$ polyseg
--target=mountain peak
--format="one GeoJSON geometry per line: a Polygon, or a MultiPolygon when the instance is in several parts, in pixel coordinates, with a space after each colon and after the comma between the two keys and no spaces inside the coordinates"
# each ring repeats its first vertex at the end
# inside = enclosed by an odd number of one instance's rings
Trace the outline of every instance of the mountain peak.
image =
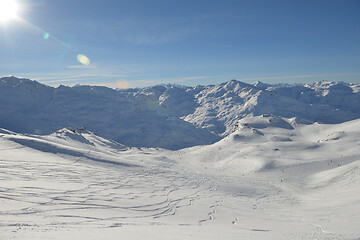
{"type": "Polygon", "coordinates": [[[233,90],[235,91],[239,89],[240,88],[254,88],[254,86],[250,84],[249,84],[235,79],[231,80],[222,84],[219,85],[223,85],[224,88],[228,90],[233,90]]]}
{"type": "Polygon", "coordinates": [[[2,84],[10,86],[14,86],[18,85],[22,83],[29,83],[34,81],[28,79],[22,78],[18,78],[14,76],[10,76],[8,77],[4,77],[0,78],[0,84],[2,84]]]}
{"type": "Polygon", "coordinates": [[[268,89],[266,88],[270,85],[264,83],[260,81],[255,81],[257,82],[253,83],[253,87],[254,86],[258,88],[263,90],[268,89]]]}
{"type": "Polygon", "coordinates": [[[32,88],[52,88],[51,86],[45,85],[34,80],[32,80],[24,78],[19,78],[14,76],[10,76],[8,77],[4,77],[0,78],[0,86],[11,87],[21,87],[29,89],[32,88]]]}

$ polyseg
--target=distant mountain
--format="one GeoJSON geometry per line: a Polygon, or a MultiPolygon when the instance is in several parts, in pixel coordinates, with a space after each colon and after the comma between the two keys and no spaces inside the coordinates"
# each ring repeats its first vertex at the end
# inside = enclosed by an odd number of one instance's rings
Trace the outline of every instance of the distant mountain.
{"type": "Polygon", "coordinates": [[[146,147],[160,147],[170,149],[178,149],[198,145],[211,144],[230,134],[238,121],[246,117],[267,114],[280,117],[301,119],[305,122],[339,123],[360,117],[360,88],[358,84],[320,82],[310,85],[289,85],[283,86],[266,84],[258,82],[253,85],[234,80],[217,85],[190,87],[171,85],[157,86],[140,89],[118,90],[96,86],[78,86],[70,87],[62,86],[55,88],[41,84],[35,81],[13,77],[0,78],[0,127],[22,133],[49,134],[63,128],[70,127],[78,129],[85,127],[101,136],[114,140],[127,146],[146,147]]]}
{"type": "Polygon", "coordinates": [[[360,103],[360,96],[359,92],[355,92],[350,86],[343,83],[336,83],[330,88],[315,88],[319,83],[310,86],[306,85],[298,85],[282,87],[278,87],[270,85],[264,90],[264,84],[251,85],[235,80],[213,86],[209,86],[194,90],[195,94],[195,98],[198,106],[194,112],[184,117],[184,119],[196,125],[210,130],[218,134],[227,135],[232,128],[235,121],[248,115],[259,116],[263,114],[271,114],[282,117],[289,118],[295,117],[301,119],[305,119],[314,122],[316,121],[326,123],[338,123],[354,119],[359,118],[360,114],[360,105],[355,103],[360,103]]]}

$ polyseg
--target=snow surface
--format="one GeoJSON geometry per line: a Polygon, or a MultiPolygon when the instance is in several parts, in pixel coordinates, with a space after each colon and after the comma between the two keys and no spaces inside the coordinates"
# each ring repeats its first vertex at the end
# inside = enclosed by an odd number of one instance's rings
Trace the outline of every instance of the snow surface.
{"type": "Polygon", "coordinates": [[[52,88],[29,80],[11,77],[0,80],[0,239],[221,239],[335,239],[360,240],[360,130],[358,86],[354,84],[319,82],[312,85],[269,85],[258,82],[252,85],[232,80],[221,85],[193,87],[164,86],[116,91],[108,88],[84,86],[52,88]]]}
{"type": "Polygon", "coordinates": [[[176,151],[151,148],[130,148],[102,138],[87,130],[63,129],[47,136],[17,134],[4,129],[0,130],[0,239],[164,239],[360,239],[360,205],[360,119],[335,125],[314,124],[310,125],[294,124],[293,119],[281,119],[266,115],[241,120],[230,135],[213,145],[193,147],[176,151]]]}

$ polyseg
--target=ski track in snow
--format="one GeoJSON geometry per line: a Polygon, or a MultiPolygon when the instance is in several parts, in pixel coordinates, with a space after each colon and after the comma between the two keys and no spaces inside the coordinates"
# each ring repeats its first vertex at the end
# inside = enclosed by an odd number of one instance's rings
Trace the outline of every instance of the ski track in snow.
{"type": "MultiPolygon", "coordinates": [[[[69,226],[74,227],[80,226],[90,228],[95,225],[105,228],[127,225],[164,224],[168,221],[161,220],[169,216],[174,216],[184,208],[196,206],[198,200],[209,195],[209,188],[201,185],[206,180],[163,168],[125,168],[112,164],[104,165],[83,163],[83,159],[74,161],[51,156],[45,157],[38,153],[30,159],[26,156],[19,158],[4,158],[4,156],[12,155],[13,150],[24,150],[24,154],[27,155],[28,148],[23,147],[10,147],[6,149],[2,148],[0,161],[1,175],[0,199],[4,207],[0,210],[1,220],[1,226],[6,232],[10,230],[16,232],[22,229],[29,229],[41,231],[48,231],[69,226]],[[11,209],[6,209],[8,204],[11,209]]],[[[191,224],[198,224],[195,219],[191,224]]]]}
{"type": "MultiPolygon", "coordinates": [[[[254,161],[248,162],[252,157],[253,142],[238,143],[239,138],[230,136],[222,141],[211,146],[198,147],[176,151],[134,148],[125,150],[112,149],[105,145],[80,144],[70,150],[65,141],[56,141],[35,135],[31,136],[0,134],[0,239],[70,239],[98,239],[105,234],[111,239],[119,234],[130,239],[140,239],[145,234],[150,239],[176,239],[177,235],[185,239],[318,239],[357,239],[359,197],[351,192],[359,186],[359,178],[355,176],[360,168],[357,158],[360,154],[350,150],[358,145],[357,133],[344,132],[342,141],[353,142],[340,154],[349,154],[339,158],[332,154],[324,156],[327,149],[311,148],[314,155],[292,156],[300,148],[308,148],[309,142],[299,146],[299,139],[313,131],[304,127],[298,131],[291,142],[256,141],[257,148],[263,150],[255,153],[270,162],[254,171],[246,165],[253,165],[254,161]],[[225,161],[221,166],[216,160],[216,153],[224,151],[234,154],[232,147],[237,147],[242,145],[242,162],[225,161]],[[273,161],[275,144],[283,152],[273,161]],[[38,147],[41,142],[42,147],[51,145],[46,152],[38,147]],[[230,171],[235,165],[242,174],[230,171]],[[200,150],[202,158],[196,157],[200,150]],[[341,198],[335,193],[340,190],[341,198]],[[309,174],[310,178],[300,174],[309,174]],[[214,159],[209,158],[209,153],[214,159]]],[[[311,141],[325,146],[335,146],[336,140],[317,143],[318,136],[311,141]]],[[[86,142],[106,141],[88,133],[86,142]]],[[[342,128],[349,129],[356,127],[358,123],[353,121],[342,128]]],[[[272,129],[263,131],[270,136],[272,129]]],[[[242,130],[238,134],[249,134],[242,130]]],[[[236,154],[230,159],[237,159],[236,154]]]]}

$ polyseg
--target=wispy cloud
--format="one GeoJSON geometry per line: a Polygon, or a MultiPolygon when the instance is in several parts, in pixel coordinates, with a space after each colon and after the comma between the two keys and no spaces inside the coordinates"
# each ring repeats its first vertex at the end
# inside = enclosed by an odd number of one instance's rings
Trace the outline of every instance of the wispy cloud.
{"type": "Polygon", "coordinates": [[[192,76],[190,77],[177,78],[161,79],[138,79],[134,80],[118,79],[117,81],[100,83],[89,84],[89,85],[98,86],[105,86],[111,88],[118,88],[122,89],[138,87],[143,87],[156,85],[161,84],[176,83],[180,83],[195,80],[197,80],[209,78],[209,76],[192,76]]]}
{"type": "Polygon", "coordinates": [[[113,74],[106,74],[98,73],[90,74],[92,73],[88,74],[82,74],[63,76],[65,75],[61,76],[62,75],[51,77],[52,76],[46,77],[42,77],[34,78],[34,80],[36,80],[42,83],[46,83],[44,84],[51,83],[69,82],[78,81],[89,81],[90,78],[97,78],[100,80],[103,78],[120,78],[129,77],[129,75],[113,74]]]}
{"type": "Polygon", "coordinates": [[[339,74],[322,74],[304,75],[296,75],[286,76],[268,77],[250,78],[239,79],[239,80],[244,81],[265,80],[284,79],[290,79],[305,78],[309,78],[324,77],[328,77],[347,76],[355,76],[360,75],[360,73],[341,73],[339,74]]]}
{"type": "Polygon", "coordinates": [[[98,67],[95,65],[69,65],[71,66],[67,66],[66,68],[73,69],[94,69],[98,67]]]}
{"type": "Polygon", "coordinates": [[[141,86],[148,85],[146,86],[159,84],[174,83],[180,83],[195,80],[197,80],[209,78],[209,76],[192,76],[190,77],[177,78],[161,79],[139,79],[131,81],[131,86],[141,86]]]}

